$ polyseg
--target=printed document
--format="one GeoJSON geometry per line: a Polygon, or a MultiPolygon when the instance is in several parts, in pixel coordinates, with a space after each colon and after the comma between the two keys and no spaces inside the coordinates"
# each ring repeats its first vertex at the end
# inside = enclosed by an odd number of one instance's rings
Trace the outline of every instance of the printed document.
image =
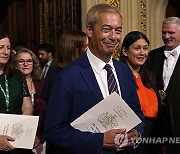
{"type": "Polygon", "coordinates": [[[36,134],[38,123],[39,117],[37,116],[22,115],[8,114],[0,114],[0,135],[7,135],[14,138],[16,140],[12,142],[9,143],[13,146],[17,148],[33,149],[33,146],[36,134]]]}
{"type": "Polygon", "coordinates": [[[73,126],[73,127],[82,131],[87,131],[97,133],[101,132],[102,133],[103,133],[108,130],[116,128],[122,129],[120,128],[126,128],[127,132],[139,124],[141,121],[137,115],[134,112],[119,95],[115,92],[114,92],[96,105],[90,109],[70,124],[73,126]]]}

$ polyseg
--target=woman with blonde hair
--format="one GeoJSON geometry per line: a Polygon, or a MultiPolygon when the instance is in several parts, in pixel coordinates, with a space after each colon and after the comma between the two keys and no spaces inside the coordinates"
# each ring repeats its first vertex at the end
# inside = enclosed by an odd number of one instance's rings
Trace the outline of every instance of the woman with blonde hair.
{"type": "Polygon", "coordinates": [[[33,114],[34,115],[39,116],[39,123],[35,141],[34,148],[36,149],[36,153],[39,154],[41,154],[42,149],[42,145],[44,142],[45,141],[43,135],[43,129],[45,118],[47,107],[47,106],[43,99],[40,98],[41,93],[43,85],[43,80],[41,80],[41,72],[42,72],[39,61],[36,55],[30,50],[26,48],[20,48],[17,52],[14,58],[14,61],[17,69],[19,69],[24,75],[26,79],[28,87],[30,93],[33,106],[34,109],[33,114]]]}

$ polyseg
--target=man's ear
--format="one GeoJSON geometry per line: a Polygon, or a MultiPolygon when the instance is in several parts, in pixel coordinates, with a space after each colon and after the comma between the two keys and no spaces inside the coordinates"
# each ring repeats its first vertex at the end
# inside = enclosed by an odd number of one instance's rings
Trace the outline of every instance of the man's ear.
{"type": "Polygon", "coordinates": [[[87,25],[86,28],[86,33],[88,37],[88,38],[92,36],[92,27],[89,25],[87,25]]]}
{"type": "Polygon", "coordinates": [[[48,52],[48,57],[50,57],[48,58],[53,57],[52,52],[48,52]]]}
{"type": "Polygon", "coordinates": [[[124,56],[128,56],[128,52],[125,48],[124,46],[122,49],[122,52],[124,56]]]}

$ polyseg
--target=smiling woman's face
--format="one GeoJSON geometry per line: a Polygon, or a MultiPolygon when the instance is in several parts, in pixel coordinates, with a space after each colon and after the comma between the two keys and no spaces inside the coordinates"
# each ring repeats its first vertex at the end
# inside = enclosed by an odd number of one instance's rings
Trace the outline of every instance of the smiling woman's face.
{"type": "Polygon", "coordinates": [[[127,58],[128,64],[131,65],[132,68],[136,68],[142,66],[145,62],[147,59],[149,52],[149,46],[147,42],[142,38],[140,39],[135,42],[130,46],[129,47],[128,49],[123,52],[123,53],[127,58]]]}
{"type": "Polygon", "coordinates": [[[32,56],[28,53],[17,53],[17,69],[18,69],[26,76],[30,76],[32,72],[33,68],[33,63],[32,56]]]}

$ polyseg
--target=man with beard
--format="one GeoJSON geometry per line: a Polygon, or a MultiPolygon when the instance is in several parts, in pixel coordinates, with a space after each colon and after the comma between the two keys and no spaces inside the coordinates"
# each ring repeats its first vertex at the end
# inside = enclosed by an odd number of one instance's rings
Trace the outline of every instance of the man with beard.
{"type": "Polygon", "coordinates": [[[45,78],[48,72],[48,70],[51,65],[55,55],[55,50],[53,46],[51,44],[47,43],[42,43],[44,44],[40,44],[37,49],[38,53],[38,57],[41,64],[43,70],[42,71],[42,79],[46,79],[45,78]]]}
{"type": "MultiPolygon", "coordinates": [[[[180,81],[180,77],[179,79],[180,71],[180,60],[179,56],[180,52],[180,19],[177,17],[169,17],[163,21],[162,28],[162,38],[165,45],[159,48],[152,50],[149,55],[149,61],[150,67],[155,74],[156,76],[157,88],[158,86],[159,91],[162,101],[159,112],[159,119],[160,129],[159,134],[163,137],[180,137],[180,111],[179,113],[180,107],[179,87],[180,81]]],[[[180,153],[180,145],[178,144],[169,144],[168,141],[165,145],[166,150],[167,154],[174,153],[174,154],[179,153],[180,153]]]]}
{"type": "Polygon", "coordinates": [[[135,144],[133,139],[137,138],[141,134],[143,133],[143,128],[144,124],[143,122],[133,129],[128,132],[123,128],[113,129],[107,131],[103,133],[94,133],[86,131],[81,131],[71,126],[70,123],[72,122],[91,108],[97,104],[115,90],[119,94],[134,111],[139,116],[142,121],[144,119],[138,100],[135,83],[131,72],[126,65],[112,58],[112,55],[115,49],[118,45],[120,41],[122,32],[122,17],[118,10],[113,6],[106,4],[97,4],[90,9],[86,17],[86,31],[89,41],[87,51],[79,58],[62,70],[58,75],[53,86],[49,100],[48,110],[45,128],[45,134],[48,141],[58,147],[60,151],[56,153],[69,154],[114,154],[118,151],[125,152],[127,148],[129,153],[135,144]],[[113,84],[113,88],[108,85],[107,77],[110,70],[111,72],[111,77],[114,76],[113,84]],[[127,134],[126,138],[122,138],[127,141],[124,146],[120,144],[121,134],[123,137],[126,132],[127,134]]]}

